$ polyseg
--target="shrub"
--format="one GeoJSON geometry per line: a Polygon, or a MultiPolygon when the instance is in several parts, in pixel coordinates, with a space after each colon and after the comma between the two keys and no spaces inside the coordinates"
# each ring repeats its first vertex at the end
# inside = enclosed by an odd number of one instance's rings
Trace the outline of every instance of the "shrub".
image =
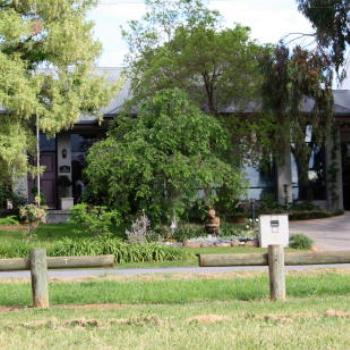
{"type": "Polygon", "coordinates": [[[21,207],[20,207],[19,211],[20,219],[25,222],[24,223],[28,224],[29,232],[29,233],[34,229],[41,223],[47,222],[46,221],[46,212],[45,208],[37,206],[38,205],[32,204],[28,204],[21,207]]]}
{"type": "Polygon", "coordinates": [[[233,236],[240,236],[242,232],[243,228],[243,226],[242,225],[234,224],[226,222],[222,222],[220,226],[220,236],[228,237],[233,236]]]}
{"type": "Polygon", "coordinates": [[[338,215],[342,215],[344,211],[338,211],[334,212],[320,209],[316,210],[306,211],[299,210],[289,212],[289,218],[291,221],[300,220],[309,220],[314,219],[327,218],[338,215]]]}
{"type": "Polygon", "coordinates": [[[112,233],[116,233],[118,227],[121,221],[121,217],[119,211],[115,210],[107,210],[107,208],[103,206],[89,206],[85,203],[81,203],[76,205],[71,209],[69,222],[76,226],[76,232],[85,232],[93,236],[103,235],[112,233]]]}
{"type": "Polygon", "coordinates": [[[87,167],[85,173],[89,182],[91,199],[96,203],[103,200],[110,205],[122,211],[126,218],[133,217],[144,208],[153,225],[165,223],[174,215],[182,219],[197,197],[199,189],[204,189],[203,194],[208,203],[215,202],[220,188],[224,187],[226,196],[232,201],[240,197],[245,189],[245,182],[239,168],[224,156],[230,144],[230,138],[227,131],[215,117],[204,113],[189,100],[185,93],[177,89],[160,91],[144,100],[139,107],[138,119],[131,120],[128,115],[120,116],[107,138],[94,144],[89,151],[87,158],[87,167]]]}
{"type": "Polygon", "coordinates": [[[173,238],[178,241],[181,242],[187,239],[195,238],[208,235],[205,231],[204,226],[205,225],[189,224],[180,224],[178,228],[176,229],[174,233],[173,238]]]}
{"type": "Polygon", "coordinates": [[[298,249],[302,249],[304,250],[311,249],[314,242],[314,241],[305,235],[303,234],[296,234],[291,236],[289,245],[291,248],[298,249]]]}
{"type": "Polygon", "coordinates": [[[150,221],[146,215],[144,211],[143,211],[142,215],[138,217],[132,225],[130,231],[126,229],[126,234],[127,238],[130,243],[142,243],[146,242],[147,234],[149,230],[150,225],[150,221]]]}
{"type": "Polygon", "coordinates": [[[320,210],[320,208],[311,202],[309,202],[305,201],[307,202],[303,202],[293,203],[293,204],[290,209],[293,211],[311,211],[320,210]]]}

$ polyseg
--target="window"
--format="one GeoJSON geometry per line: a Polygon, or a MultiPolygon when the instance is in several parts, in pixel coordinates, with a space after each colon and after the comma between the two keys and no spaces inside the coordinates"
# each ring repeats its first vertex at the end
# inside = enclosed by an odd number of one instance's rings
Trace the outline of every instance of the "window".
{"type": "Polygon", "coordinates": [[[56,150],[56,138],[54,137],[50,137],[43,134],[40,134],[40,148],[41,152],[55,152],[56,150]]]}
{"type": "Polygon", "coordinates": [[[310,155],[308,165],[307,182],[303,184],[300,180],[300,171],[297,160],[294,154],[291,155],[292,159],[292,172],[293,194],[293,200],[326,200],[326,185],[325,154],[325,149],[324,145],[318,145],[313,142],[307,142],[310,149],[310,155]]]}
{"type": "Polygon", "coordinates": [[[248,181],[249,185],[247,195],[247,199],[263,200],[267,196],[275,198],[276,189],[275,186],[275,168],[272,160],[269,165],[261,166],[255,166],[251,165],[246,162],[243,166],[243,173],[248,181]]]}

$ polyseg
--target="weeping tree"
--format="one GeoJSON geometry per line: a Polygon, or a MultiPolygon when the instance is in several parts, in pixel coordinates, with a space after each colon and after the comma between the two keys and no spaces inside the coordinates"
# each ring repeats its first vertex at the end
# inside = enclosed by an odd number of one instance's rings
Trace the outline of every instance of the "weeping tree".
{"type": "Polygon", "coordinates": [[[332,110],[333,105],[332,82],[333,77],[328,57],[317,51],[310,52],[298,46],[291,51],[281,43],[276,48],[272,55],[266,56],[262,62],[262,66],[265,73],[265,79],[262,89],[264,112],[266,116],[274,121],[274,127],[266,131],[270,136],[270,148],[276,156],[278,162],[283,163],[285,153],[291,147],[297,161],[300,193],[300,197],[306,199],[312,199],[308,190],[310,183],[308,173],[310,156],[312,149],[306,141],[306,130],[312,131],[312,141],[320,145],[324,142],[326,137],[330,132],[333,119],[332,110]]]}
{"type": "Polygon", "coordinates": [[[92,38],[93,24],[86,20],[86,13],[95,3],[91,0],[0,0],[0,104],[1,108],[0,119],[0,164],[6,168],[10,178],[28,172],[28,155],[34,151],[33,129],[38,120],[38,126],[42,132],[53,135],[72,126],[78,119],[82,111],[98,116],[98,109],[107,103],[114,88],[106,85],[104,78],[92,73],[92,68],[101,48],[99,43],[92,38]]]}

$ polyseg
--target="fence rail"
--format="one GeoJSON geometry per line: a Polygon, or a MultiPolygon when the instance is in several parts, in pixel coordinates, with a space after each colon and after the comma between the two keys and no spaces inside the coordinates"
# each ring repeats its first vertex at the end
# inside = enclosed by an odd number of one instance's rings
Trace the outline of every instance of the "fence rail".
{"type": "MultiPolygon", "coordinates": [[[[242,254],[199,254],[199,266],[204,267],[242,266],[265,266],[269,265],[268,260],[268,253],[246,253],[242,254]]],[[[350,251],[326,251],[322,252],[287,252],[284,254],[285,258],[285,265],[293,266],[300,265],[338,264],[350,263],[350,251]]]]}
{"type": "MultiPolygon", "coordinates": [[[[114,255],[103,255],[101,256],[81,256],[59,257],[47,257],[47,268],[50,269],[81,268],[112,267],[114,264],[114,255]]],[[[17,258],[13,259],[0,259],[0,271],[7,271],[30,270],[31,268],[31,263],[29,258],[17,258]]]]}
{"type": "Polygon", "coordinates": [[[283,246],[279,245],[268,245],[268,253],[223,254],[200,254],[198,257],[200,267],[216,267],[239,266],[269,266],[269,272],[270,298],[273,300],[285,300],[286,294],[285,271],[285,265],[295,266],[296,265],[308,265],[331,264],[341,264],[350,263],[350,251],[336,251],[314,252],[284,252],[283,246]]]}

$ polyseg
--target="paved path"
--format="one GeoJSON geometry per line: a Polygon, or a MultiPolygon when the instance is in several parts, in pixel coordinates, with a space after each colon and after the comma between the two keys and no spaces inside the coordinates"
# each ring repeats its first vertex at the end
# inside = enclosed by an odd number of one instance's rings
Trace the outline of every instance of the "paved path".
{"type": "MultiPolygon", "coordinates": [[[[54,278],[74,278],[95,277],[118,276],[123,276],[128,277],[141,275],[158,274],[162,275],[167,274],[185,274],[206,275],[230,272],[238,272],[249,271],[262,272],[267,271],[267,267],[262,266],[258,267],[248,266],[242,267],[212,267],[208,268],[192,267],[180,267],[158,268],[121,269],[77,269],[55,270],[49,270],[49,277],[54,278]]],[[[350,268],[350,264],[338,264],[336,265],[319,265],[297,266],[286,266],[286,271],[312,270],[328,268],[330,269],[339,268],[350,268]]],[[[0,279],[19,278],[30,278],[30,271],[13,271],[11,272],[0,272],[0,279]]]]}
{"type": "Polygon", "coordinates": [[[346,212],[344,215],[331,218],[323,219],[290,222],[290,229],[291,233],[304,233],[315,241],[315,246],[321,250],[350,250],[350,212],[346,212]]]}

